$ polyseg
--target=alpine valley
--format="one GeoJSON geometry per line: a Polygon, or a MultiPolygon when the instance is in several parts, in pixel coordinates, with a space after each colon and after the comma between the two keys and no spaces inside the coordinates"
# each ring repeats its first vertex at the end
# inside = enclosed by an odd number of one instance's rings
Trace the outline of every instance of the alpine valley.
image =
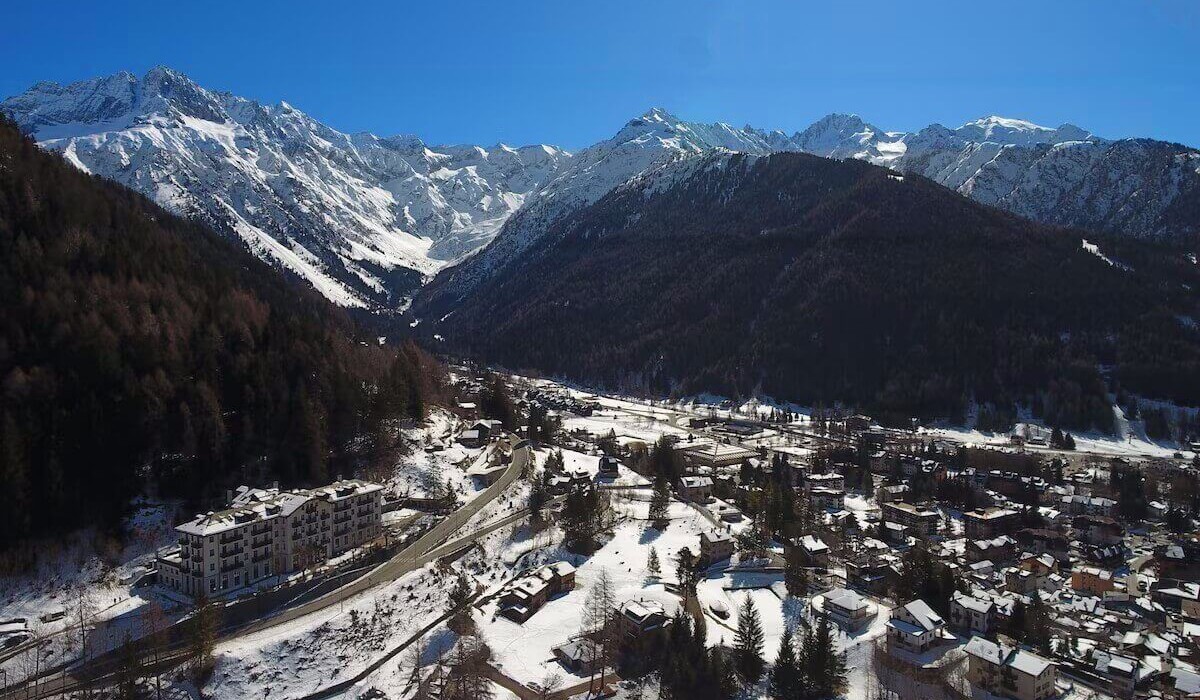
{"type": "Polygon", "coordinates": [[[805,402],[851,403],[886,417],[962,418],[980,405],[998,413],[1002,425],[1023,409],[1072,430],[1113,430],[1113,394],[1126,392],[1187,406],[1200,402],[1199,314],[1192,291],[1200,282],[1193,249],[1200,235],[1200,150],[1150,139],[1104,139],[1070,123],[1052,129],[1012,118],[984,117],[953,129],[935,124],[913,133],[887,131],[852,115],[832,114],[796,133],[682,121],[659,107],[629,121],[610,138],[573,153],[552,145],[428,145],[416,137],[341,133],[285,103],[270,105],[202,87],[175,71],[156,67],[140,77],[127,73],[70,84],[40,83],[0,105],[25,133],[78,168],[136,189],[170,211],[200,220],[342,306],[403,320],[425,341],[454,354],[628,389],[741,396],[763,394],[805,402]]]}

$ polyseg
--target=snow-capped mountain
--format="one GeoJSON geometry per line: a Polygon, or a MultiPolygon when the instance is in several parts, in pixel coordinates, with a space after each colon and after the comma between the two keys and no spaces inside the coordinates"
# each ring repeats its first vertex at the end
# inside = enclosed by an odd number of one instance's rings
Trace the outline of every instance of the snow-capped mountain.
{"type": "Polygon", "coordinates": [[[219,229],[238,235],[256,254],[302,276],[333,301],[348,306],[395,306],[431,273],[487,244],[525,197],[570,160],[570,153],[551,146],[429,146],[414,136],[383,138],[367,133],[348,135],[329,128],[285,103],[269,105],[203,88],[171,69],[154,68],[141,77],[126,73],[66,85],[44,82],[0,104],[1,109],[46,148],[58,151],[81,169],[116,180],[146,194],[172,210],[202,218],[219,229]]]}
{"type": "Polygon", "coordinates": [[[985,117],[952,130],[937,124],[913,133],[886,131],[854,115],[832,114],[790,136],[783,132],[684,121],[657,107],[626,124],[614,137],[583,150],[529,198],[489,246],[463,264],[447,269],[422,294],[422,307],[445,313],[481,282],[519,258],[536,244],[539,249],[548,244],[540,239],[562,217],[595,202],[616,187],[640,175],[660,170],[687,173],[686,161],[722,149],[760,155],[783,151],[799,151],[836,159],[856,158],[903,172],[917,172],[978,201],[1044,222],[1149,236],[1196,233],[1199,221],[1179,221],[1171,212],[1200,195],[1200,153],[1178,145],[1144,139],[1105,141],[1071,124],[1052,129],[1016,119],[985,117]]]}
{"type": "Polygon", "coordinates": [[[851,115],[831,115],[791,138],[796,148],[817,155],[836,158],[857,158],[905,172],[919,173],[978,201],[1047,223],[1084,227],[1142,237],[1186,236],[1200,231],[1200,222],[1181,222],[1172,212],[1200,192],[1200,153],[1196,149],[1149,139],[1106,140],[1068,123],[1053,129],[1026,121],[993,116],[975,120],[952,130],[937,123],[914,133],[885,132],[851,115]]]}
{"type": "Polygon", "coordinates": [[[66,85],[42,82],[0,105],[25,131],[81,168],[127,184],[179,213],[197,216],[245,241],[258,255],[299,274],[338,304],[379,308],[401,307],[420,285],[448,266],[432,293],[451,300],[528,250],[555,222],[641,174],[720,149],[759,155],[794,150],[837,159],[856,158],[907,173],[919,173],[969,197],[1040,221],[1150,237],[1195,237],[1200,229],[1200,152],[1180,145],[1146,139],[1106,140],[1070,124],[1053,129],[1016,119],[988,116],[953,129],[935,124],[913,133],[888,131],[851,114],[831,114],[796,133],[684,121],[657,107],[628,122],[612,137],[574,154],[551,146],[429,146],[415,136],[382,137],[338,132],[284,103],[269,105],[203,88],[173,70],[156,67],[140,78],[127,73],[66,85]]]}
{"type": "Polygon", "coordinates": [[[565,166],[528,198],[526,204],[509,220],[491,245],[463,264],[446,270],[444,283],[432,292],[452,307],[453,301],[471,289],[487,276],[521,256],[559,219],[598,200],[613,189],[637,176],[660,168],[670,163],[689,160],[715,150],[737,151],[760,155],[780,150],[793,150],[791,139],[780,132],[764,132],[749,127],[739,128],[723,123],[707,124],[683,121],[661,108],[652,108],[639,117],[629,121],[611,138],[577,152],[565,166]]]}

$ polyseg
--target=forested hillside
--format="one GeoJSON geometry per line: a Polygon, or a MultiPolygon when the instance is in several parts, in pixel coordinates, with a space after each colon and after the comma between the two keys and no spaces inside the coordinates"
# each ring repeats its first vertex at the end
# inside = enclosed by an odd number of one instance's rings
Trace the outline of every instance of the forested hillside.
{"type": "Polygon", "coordinates": [[[0,122],[0,425],[0,550],[29,537],[86,525],[113,526],[134,495],[146,487],[196,502],[241,479],[279,479],[285,484],[320,483],[369,459],[384,418],[421,415],[439,383],[437,365],[413,345],[396,351],[355,335],[355,327],[314,293],[296,289],[265,264],[200,225],[175,217],[125,187],[85,174],[21,136],[13,123],[0,122]]]}
{"type": "Polygon", "coordinates": [[[1200,404],[1200,337],[1195,324],[1200,272],[1185,251],[1131,241],[1113,242],[1083,231],[1046,227],[969,200],[920,176],[900,176],[869,164],[788,153],[764,157],[714,155],[702,165],[676,166],[624,186],[550,228],[541,249],[499,270],[453,308],[441,305],[442,275],[418,299],[415,311],[457,351],[515,368],[533,369],[630,389],[685,393],[711,391],[734,397],[761,393],[806,404],[845,402],[900,424],[911,416],[963,420],[971,407],[982,404],[981,427],[1005,427],[1023,405],[1055,426],[1077,430],[1113,428],[1110,396],[1130,391],[1192,405],[1200,404]],[[1083,239],[1100,246],[1098,253],[1084,247],[1083,239]]]}

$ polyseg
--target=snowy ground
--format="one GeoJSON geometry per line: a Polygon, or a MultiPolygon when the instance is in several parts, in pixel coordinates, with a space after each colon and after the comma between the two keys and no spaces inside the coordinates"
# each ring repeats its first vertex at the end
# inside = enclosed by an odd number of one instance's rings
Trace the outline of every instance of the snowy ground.
{"type": "Polygon", "coordinates": [[[483,456],[485,448],[467,448],[454,442],[454,436],[463,426],[457,417],[444,411],[439,410],[432,413],[425,426],[403,430],[403,437],[411,447],[409,453],[399,458],[393,476],[386,485],[389,492],[400,496],[427,497],[437,490],[449,487],[459,496],[460,501],[469,500],[485,486],[467,476],[466,470],[483,456]],[[426,452],[423,446],[432,441],[439,443],[444,448],[434,452],[426,452]]]}
{"type": "MultiPolygon", "coordinates": [[[[178,504],[137,500],[125,524],[126,540],[122,542],[87,531],[73,533],[46,547],[32,571],[24,575],[0,578],[0,619],[26,618],[30,631],[45,641],[42,651],[42,666],[59,663],[79,656],[80,640],[77,631],[81,606],[89,625],[97,628],[98,632],[89,635],[87,646],[91,652],[113,648],[123,641],[123,629],[139,624],[139,615],[150,601],[157,601],[169,613],[178,604],[151,587],[133,586],[153,562],[156,550],[172,543],[176,539],[171,525],[178,504]],[[42,623],[41,616],[54,611],[66,612],[66,618],[42,623]]],[[[25,677],[32,669],[31,651],[5,660],[0,666],[10,682],[25,677]]]]}
{"type": "Polygon", "coordinates": [[[273,700],[302,697],[357,674],[385,653],[447,610],[448,576],[430,565],[335,608],[310,615],[285,625],[219,645],[216,650],[216,671],[204,690],[208,697],[219,699],[269,698],[273,700]]]}
{"type": "MultiPolygon", "coordinates": [[[[578,567],[575,590],[551,601],[522,625],[497,616],[495,601],[489,602],[475,617],[482,636],[494,651],[496,665],[512,677],[525,684],[536,682],[553,672],[562,675],[569,684],[578,679],[553,660],[552,648],[565,642],[580,629],[583,604],[590,586],[602,569],[607,571],[614,584],[618,600],[644,599],[661,602],[671,615],[679,605],[678,597],[666,591],[660,583],[649,579],[645,568],[651,546],[657,551],[664,579],[674,581],[674,561],[681,547],[696,547],[699,533],[713,529],[709,522],[684,504],[673,502],[670,509],[671,523],[662,531],[652,528],[647,521],[631,519],[617,525],[612,538],[590,557],[572,555],[561,548],[559,537],[550,536],[533,545],[519,530],[516,538],[487,543],[485,557],[492,565],[480,572],[501,569],[511,576],[516,570],[549,561],[568,560],[578,567]]],[[[640,502],[615,504],[629,518],[645,518],[648,505],[640,502]]],[[[497,579],[484,574],[486,583],[496,583],[497,579]]],[[[483,562],[463,559],[467,566],[483,562]]]]}

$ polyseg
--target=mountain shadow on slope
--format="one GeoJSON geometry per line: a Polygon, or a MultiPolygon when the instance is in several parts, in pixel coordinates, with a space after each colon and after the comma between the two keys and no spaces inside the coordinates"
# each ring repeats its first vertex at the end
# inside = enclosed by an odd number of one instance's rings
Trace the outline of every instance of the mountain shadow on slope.
{"type": "Polygon", "coordinates": [[[509,366],[576,378],[615,388],[681,394],[709,391],[731,396],[762,394],[806,404],[845,402],[898,424],[910,417],[964,419],[976,404],[988,407],[981,425],[1011,422],[1019,406],[1066,430],[1113,429],[1111,392],[1130,391],[1191,405],[1200,404],[1200,337],[1195,326],[1198,270],[1178,249],[1136,241],[1120,242],[1132,269],[1083,249],[1083,238],[1107,247],[1109,239],[1075,230],[1046,227],[969,200],[920,176],[903,176],[858,161],[835,161],[793,152],[757,157],[726,153],[671,167],[628,184],[552,226],[537,250],[488,274],[482,285],[451,305],[441,287],[450,273],[443,273],[417,298],[416,311],[453,351],[509,366]]]}

